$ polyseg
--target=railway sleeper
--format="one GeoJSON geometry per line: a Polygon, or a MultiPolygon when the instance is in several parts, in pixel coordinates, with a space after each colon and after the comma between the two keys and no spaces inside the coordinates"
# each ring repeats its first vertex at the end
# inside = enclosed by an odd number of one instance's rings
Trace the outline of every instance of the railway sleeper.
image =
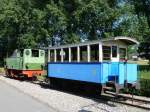
{"type": "Polygon", "coordinates": [[[150,99],[146,97],[137,96],[135,95],[123,94],[119,94],[116,96],[117,95],[113,92],[107,91],[105,91],[106,95],[105,93],[106,97],[107,95],[112,96],[112,99],[109,99],[115,102],[122,103],[123,104],[132,106],[148,110],[150,110],[149,103],[150,105],[150,99]]]}

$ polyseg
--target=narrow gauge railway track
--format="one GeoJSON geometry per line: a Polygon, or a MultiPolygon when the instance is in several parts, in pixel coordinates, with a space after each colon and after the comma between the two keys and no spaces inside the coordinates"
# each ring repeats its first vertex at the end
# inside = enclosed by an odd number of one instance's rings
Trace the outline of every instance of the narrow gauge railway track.
{"type": "MultiPolygon", "coordinates": [[[[107,91],[106,92],[101,95],[102,96],[98,95],[94,96],[95,97],[91,96],[87,95],[88,96],[84,95],[86,94],[82,95],[82,93],[75,93],[73,92],[73,94],[86,97],[86,98],[88,98],[93,99],[97,101],[101,100],[106,101],[111,101],[113,104],[113,102],[115,103],[119,103],[125,105],[127,105],[142,109],[149,111],[150,111],[150,98],[148,99],[144,99],[147,97],[142,97],[129,95],[125,94],[119,94],[116,96],[117,95],[113,92],[107,91]]],[[[37,84],[41,83],[46,84],[42,81],[32,81],[32,83],[37,84]]],[[[65,89],[64,91],[66,92],[65,89]]],[[[67,91],[68,92],[69,94],[69,91],[67,91]]],[[[72,95],[72,92],[70,92],[71,93],[72,95]]],[[[59,91],[59,88],[58,89],[59,91]]]]}
{"type": "Polygon", "coordinates": [[[121,103],[122,104],[131,106],[139,108],[150,111],[150,97],[149,100],[145,99],[147,97],[141,97],[129,95],[123,94],[118,94],[116,97],[116,94],[112,92],[106,91],[107,92],[98,98],[100,99],[107,100],[117,103],[121,103]]]}

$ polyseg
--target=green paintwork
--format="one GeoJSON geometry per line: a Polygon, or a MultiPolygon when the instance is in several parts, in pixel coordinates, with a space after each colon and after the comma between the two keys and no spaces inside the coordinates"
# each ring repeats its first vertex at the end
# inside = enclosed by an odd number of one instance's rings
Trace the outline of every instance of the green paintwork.
{"type": "Polygon", "coordinates": [[[30,49],[25,49],[23,50],[22,51],[22,55],[20,51],[21,50],[15,50],[12,56],[8,58],[6,58],[6,63],[7,69],[23,70],[42,70],[43,67],[41,66],[44,66],[45,60],[45,54],[44,50],[38,50],[39,52],[39,56],[37,57],[33,57],[32,54],[32,50],[30,49]]]}
{"type": "Polygon", "coordinates": [[[19,69],[23,69],[22,63],[23,61],[22,62],[23,58],[22,57],[18,58],[20,57],[15,58],[13,57],[11,58],[7,58],[6,60],[6,64],[7,68],[21,70],[19,69]]]}

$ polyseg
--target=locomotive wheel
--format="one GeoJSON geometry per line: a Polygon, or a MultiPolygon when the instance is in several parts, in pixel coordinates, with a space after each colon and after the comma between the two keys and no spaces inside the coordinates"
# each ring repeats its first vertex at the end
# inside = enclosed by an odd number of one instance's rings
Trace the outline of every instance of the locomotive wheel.
{"type": "Polygon", "coordinates": [[[32,81],[37,81],[37,76],[33,75],[35,76],[32,76],[32,81]]]}
{"type": "Polygon", "coordinates": [[[8,77],[10,77],[10,75],[7,69],[5,71],[5,75],[8,77]]]}
{"type": "Polygon", "coordinates": [[[10,73],[10,76],[13,78],[15,78],[15,75],[12,70],[10,73]]]}

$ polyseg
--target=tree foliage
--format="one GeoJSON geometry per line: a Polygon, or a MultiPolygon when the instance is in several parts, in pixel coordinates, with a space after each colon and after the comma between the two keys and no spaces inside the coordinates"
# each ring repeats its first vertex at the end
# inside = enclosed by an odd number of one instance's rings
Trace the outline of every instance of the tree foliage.
{"type": "Polygon", "coordinates": [[[150,64],[150,41],[143,41],[145,42],[141,42],[141,43],[138,50],[139,56],[142,58],[149,60],[149,66],[150,64]]]}
{"type": "Polygon", "coordinates": [[[88,39],[93,40],[98,39],[98,36],[103,37],[107,37],[106,34],[106,33],[110,33],[111,35],[113,28],[113,23],[117,18],[119,14],[117,9],[113,7],[111,7],[108,1],[109,0],[93,0],[89,1],[84,4],[76,11],[75,16],[78,22],[78,29],[82,32],[86,34],[88,39]]]}
{"type": "Polygon", "coordinates": [[[0,0],[0,51],[3,57],[10,54],[14,49],[19,48],[34,48],[52,45],[74,43],[81,41],[90,40],[94,40],[102,38],[108,38],[112,36],[120,36],[120,35],[133,37],[140,41],[149,41],[150,37],[150,0],[37,0],[0,0]]]}

